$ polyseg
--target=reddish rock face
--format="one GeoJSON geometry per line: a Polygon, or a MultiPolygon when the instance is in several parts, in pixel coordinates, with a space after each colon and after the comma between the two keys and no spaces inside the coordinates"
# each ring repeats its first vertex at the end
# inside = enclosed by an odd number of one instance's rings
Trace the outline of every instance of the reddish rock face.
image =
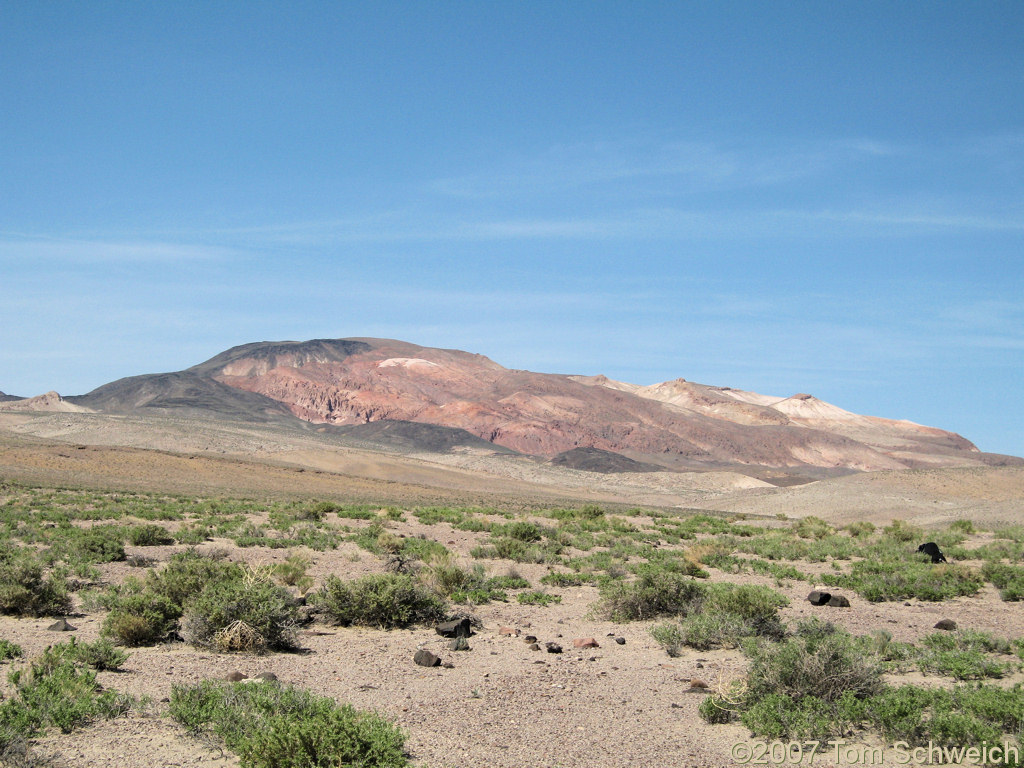
{"type": "Polygon", "coordinates": [[[484,356],[381,339],[340,339],[299,342],[262,342],[235,347],[183,372],[133,377],[108,384],[67,404],[120,413],[139,408],[188,408],[229,414],[233,418],[297,418],[323,424],[356,425],[388,420],[458,428],[498,446],[533,455],[552,456],[579,448],[607,451],[674,468],[721,468],[739,464],[772,467],[813,467],[865,470],[984,464],[984,456],[959,435],[914,424],[856,415],[804,394],[783,398],[677,380],[644,387],[602,377],[565,376],[507,369],[484,356]]]}
{"type": "Polygon", "coordinates": [[[233,349],[195,369],[231,387],[263,395],[284,404],[295,416],[317,423],[356,424],[386,419],[419,422],[461,428],[490,442],[529,454],[550,456],[580,446],[650,455],[665,455],[707,463],[725,462],[777,466],[805,465],[869,470],[911,467],[918,457],[930,464],[963,463],[963,453],[974,448],[957,435],[911,424],[857,416],[803,394],[790,398],[773,398],[678,380],[648,387],[624,384],[601,377],[575,377],[506,369],[484,356],[387,340],[357,339],[254,345],[233,349]]]}

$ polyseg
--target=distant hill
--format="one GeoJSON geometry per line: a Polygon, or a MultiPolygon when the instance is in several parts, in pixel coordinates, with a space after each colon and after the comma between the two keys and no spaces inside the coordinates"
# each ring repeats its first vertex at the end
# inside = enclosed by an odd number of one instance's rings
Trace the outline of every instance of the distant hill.
{"type": "Polygon", "coordinates": [[[102,386],[85,395],[65,398],[73,403],[96,411],[109,413],[130,412],[143,409],[162,409],[185,410],[201,415],[205,413],[265,422],[269,419],[294,418],[287,406],[264,396],[225,385],[212,378],[188,370],[172,373],[143,375],[121,379],[102,386]]]}
{"type": "Polygon", "coordinates": [[[0,402],[8,402],[21,400],[26,399],[21,397],[13,395],[6,394],[0,391],[0,402]]]}
{"type": "Polygon", "coordinates": [[[8,398],[4,401],[0,400],[0,411],[49,412],[80,412],[88,410],[67,400],[54,391],[51,391],[38,396],[29,398],[8,398]]]}
{"type": "Polygon", "coordinates": [[[653,464],[636,461],[620,454],[591,447],[580,447],[563,452],[550,459],[550,464],[569,468],[608,474],[630,472],[644,472],[661,471],[663,467],[653,464]]]}
{"type": "Polygon", "coordinates": [[[235,347],[184,371],[126,378],[66,401],[100,412],[182,411],[248,420],[331,425],[350,438],[433,451],[486,446],[557,459],[557,463],[601,465],[612,454],[626,453],[639,463],[665,467],[707,469],[740,465],[796,469],[803,467],[850,471],[1018,463],[1018,459],[982,453],[964,437],[942,429],[854,414],[805,394],[777,397],[677,380],[645,387],[600,377],[573,376],[508,369],[481,355],[384,339],[357,338],[253,343],[235,347]]]}
{"type": "Polygon", "coordinates": [[[331,426],[331,434],[341,435],[351,441],[358,441],[387,448],[392,448],[408,452],[444,453],[459,449],[473,449],[515,455],[516,451],[494,444],[472,434],[463,429],[405,421],[383,420],[361,424],[336,426],[331,426]]]}

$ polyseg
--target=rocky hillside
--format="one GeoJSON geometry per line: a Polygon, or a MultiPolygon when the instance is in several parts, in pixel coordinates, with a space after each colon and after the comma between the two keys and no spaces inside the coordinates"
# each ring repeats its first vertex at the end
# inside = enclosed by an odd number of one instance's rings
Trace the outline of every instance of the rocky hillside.
{"type": "Polygon", "coordinates": [[[0,399],[0,411],[29,411],[52,412],[83,412],[89,410],[67,400],[54,391],[50,391],[41,395],[30,398],[5,397],[0,399]]]}
{"type": "Polygon", "coordinates": [[[601,377],[568,376],[507,369],[484,356],[461,351],[431,348],[394,340],[354,339],[254,343],[236,347],[186,371],[120,380],[72,401],[84,407],[107,412],[149,408],[189,408],[258,419],[295,417],[311,423],[345,425],[400,421],[462,429],[486,442],[522,453],[550,457],[578,448],[593,448],[675,468],[744,465],[872,470],[999,463],[1001,458],[981,453],[964,437],[940,429],[854,414],[805,394],[782,398],[677,380],[650,386],[631,385],[601,377]]]}

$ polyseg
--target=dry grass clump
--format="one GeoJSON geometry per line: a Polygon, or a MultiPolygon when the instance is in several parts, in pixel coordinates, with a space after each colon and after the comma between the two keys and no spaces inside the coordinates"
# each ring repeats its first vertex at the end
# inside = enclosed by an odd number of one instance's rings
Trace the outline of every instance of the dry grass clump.
{"type": "Polygon", "coordinates": [[[237,620],[214,633],[212,640],[213,647],[222,652],[238,652],[261,653],[266,649],[266,639],[254,628],[242,620],[237,620]]]}
{"type": "Polygon", "coordinates": [[[298,623],[298,609],[287,590],[274,584],[257,580],[247,584],[245,579],[214,584],[207,588],[188,606],[183,621],[183,633],[186,640],[196,646],[232,650],[293,650],[296,646],[295,628],[298,623]]]}

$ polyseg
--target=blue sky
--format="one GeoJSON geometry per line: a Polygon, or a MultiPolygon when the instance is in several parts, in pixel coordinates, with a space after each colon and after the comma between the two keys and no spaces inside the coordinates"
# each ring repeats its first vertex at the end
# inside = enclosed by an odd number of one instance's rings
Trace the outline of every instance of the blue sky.
{"type": "Polygon", "coordinates": [[[65,3],[0,1],[0,391],[18,394],[80,394],[121,376],[186,368],[236,344],[261,340],[374,335],[479,352],[509,367],[608,376],[641,384],[678,378],[781,395],[807,391],[849,410],[954,429],[989,451],[1024,455],[1024,8],[1021,2],[697,2],[65,3]]]}

